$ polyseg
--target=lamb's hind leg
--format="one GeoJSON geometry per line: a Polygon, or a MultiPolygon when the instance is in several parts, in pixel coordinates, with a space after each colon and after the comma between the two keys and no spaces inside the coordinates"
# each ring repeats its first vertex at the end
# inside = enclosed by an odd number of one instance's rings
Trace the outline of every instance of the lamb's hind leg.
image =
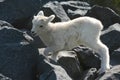
{"type": "Polygon", "coordinates": [[[96,50],[99,55],[100,55],[101,59],[101,67],[99,71],[99,73],[103,73],[104,72],[108,69],[110,69],[110,59],[108,47],[101,42],[98,42],[100,43],[96,45],[98,45],[98,49],[96,50]]]}
{"type": "Polygon", "coordinates": [[[86,45],[88,46],[94,50],[98,53],[98,55],[100,55],[101,58],[101,68],[100,68],[99,73],[102,73],[105,72],[107,69],[110,69],[110,66],[109,63],[110,63],[109,51],[106,45],[105,45],[100,40],[97,40],[89,43],[89,44],[86,45]],[[93,42],[94,42],[94,43],[93,42]],[[93,43],[93,44],[92,43],[93,43]]]}

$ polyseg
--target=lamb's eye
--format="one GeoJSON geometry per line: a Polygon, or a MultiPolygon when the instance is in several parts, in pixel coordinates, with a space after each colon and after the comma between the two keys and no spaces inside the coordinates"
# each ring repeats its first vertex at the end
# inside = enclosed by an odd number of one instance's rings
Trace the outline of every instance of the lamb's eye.
{"type": "Polygon", "coordinates": [[[42,25],[38,27],[44,27],[42,25]]]}

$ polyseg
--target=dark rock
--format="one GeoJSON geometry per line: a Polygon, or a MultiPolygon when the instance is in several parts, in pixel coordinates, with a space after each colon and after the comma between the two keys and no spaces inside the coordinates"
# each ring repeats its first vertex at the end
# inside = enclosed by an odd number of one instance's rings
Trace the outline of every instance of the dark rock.
{"type": "Polygon", "coordinates": [[[50,16],[51,14],[55,14],[56,15],[56,19],[55,17],[54,22],[65,21],[66,21],[70,20],[66,13],[61,5],[58,1],[51,1],[49,2],[43,6],[42,10],[44,11],[45,15],[46,16],[50,16]],[[49,14],[48,15],[48,13],[49,13],[49,14]]]}
{"type": "Polygon", "coordinates": [[[6,26],[13,27],[11,24],[5,21],[0,20],[0,27],[6,26]]]}
{"type": "Polygon", "coordinates": [[[80,46],[78,47],[77,47],[73,49],[77,54],[79,61],[84,70],[90,69],[91,68],[95,68],[99,69],[100,68],[100,64],[101,62],[99,56],[98,58],[98,54],[97,56],[96,53],[91,49],[86,47],[80,46]]]}
{"type": "Polygon", "coordinates": [[[112,69],[109,70],[109,71],[102,75],[100,76],[99,74],[99,77],[94,80],[119,80],[120,78],[120,65],[116,65],[118,66],[113,66],[112,69]]]}
{"type": "Polygon", "coordinates": [[[116,23],[120,23],[120,16],[115,12],[111,9],[107,7],[105,7],[94,5],[96,6],[91,7],[93,8],[87,12],[86,16],[88,16],[96,18],[100,20],[103,24],[104,25],[104,29],[106,29],[111,25],[112,25],[116,23]]]}
{"type": "Polygon", "coordinates": [[[103,43],[107,45],[110,51],[111,54],[112,52],[113,51],[119,48],[120,46],[120,24],[116,23],[118,24],[115,24],[111,26],[106,30],[102,32],[101,39],[103,43]]]}
{"type": "Polygon", "coordinates": [[[120,63],[120,48],[114,51],[113,52],[111,55],[111,60],[110,58],[111,62],[111,65],[119,65],[120,63]]]}
{"type": "Polygon", "coordinates": [[[90,8],[91,9],[90,5],[86,2],[78,1],[63,1],[59,3],[63,6],[63,7],[70,18],[71,19],[78,18],[76,17],[84,16],[87,12],[90,8]]]}
{"type": "Polygon", "coordinates": [[[57,62],[60,64],[58,65],[60,65],[65,69],[70,77],[74,80],[79,80],[82,72],[82,67],[80,67],[80,64],[77,58],[77,55],[75,53],[70,51],[71,52],[67,51],[61,51],[61,53],[60,51],[58,56],[59,58],[57,62]]]}
{"type": "Polygon", "coordinates": [[[31,45],[30,42],[32,38],[28,35],[14,28],[8,27],[3,27],[1,28],[0,29],[0,73],[5,75],[5,76],[9,77],[14,80],[35,80],[36,78],[37,62],[38,57],[37,59],[37,57],[39,54],[38,50],[31,45]]]}
{"type": "Polygon", "coordinates": [[[0,80],[12,80],[12,79],[1,74],[0,75],[0,80]]]}
{"type": "MultiPolygon", "coordinates": [[[[64,69],[55,62],[54,61],[45,59],[45,56],[44,58],[43,56],[44,60],[41,60],[41,57],[39,60],[38,70],[36,70],[40,72],[39,80],[72,80],[69,76],[64,69]]],[[[44,48],[43,49],[39,49],[40,54],[39,55],[43,54],[44,48]]]]}
{"type": "Polygon", "coordinates": [[[45,45],[40,38],[41,37],[35,36],[30,35],[34,38],[34,41],[30,43],[35,47],[38,48],[45,48],[46,46],[45,45]]]}
{"type": "Polygon", "coordinates": [[[41,4],[40,5],[40,0],[5,0],[5,1],[0,3],[0,19],[6,21],[10,23],[15,27],[18,28],[24,28],[31,29],[25,24],[28,23],[29,19],[38,11],[39,11],[41,4]]]}

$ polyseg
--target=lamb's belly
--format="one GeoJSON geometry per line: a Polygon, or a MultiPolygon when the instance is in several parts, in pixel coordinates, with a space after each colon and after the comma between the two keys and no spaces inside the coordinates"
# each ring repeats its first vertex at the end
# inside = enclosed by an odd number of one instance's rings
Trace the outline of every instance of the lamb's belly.
{"type": "Polygon", "coordinates": [[[80,41],[71,41],[73,42],[69,41],[68,41],[65,46],[66,51],[67,50],[70,50],[80,45],[80,41]]]}

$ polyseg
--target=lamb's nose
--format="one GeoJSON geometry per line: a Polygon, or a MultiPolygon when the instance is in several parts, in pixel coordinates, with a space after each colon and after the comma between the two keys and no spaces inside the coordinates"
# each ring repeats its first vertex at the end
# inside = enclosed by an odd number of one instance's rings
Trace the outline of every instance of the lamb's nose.
{"type": "Polygon", "coordinates": [[[33,31],[31,31],[32,36],[36,36],[36,33],[33,31]]]}
{"type": "Polygon", "coordinates": [[[36,32],[32,31],[30,32],[33,34],[36,32]]]}

